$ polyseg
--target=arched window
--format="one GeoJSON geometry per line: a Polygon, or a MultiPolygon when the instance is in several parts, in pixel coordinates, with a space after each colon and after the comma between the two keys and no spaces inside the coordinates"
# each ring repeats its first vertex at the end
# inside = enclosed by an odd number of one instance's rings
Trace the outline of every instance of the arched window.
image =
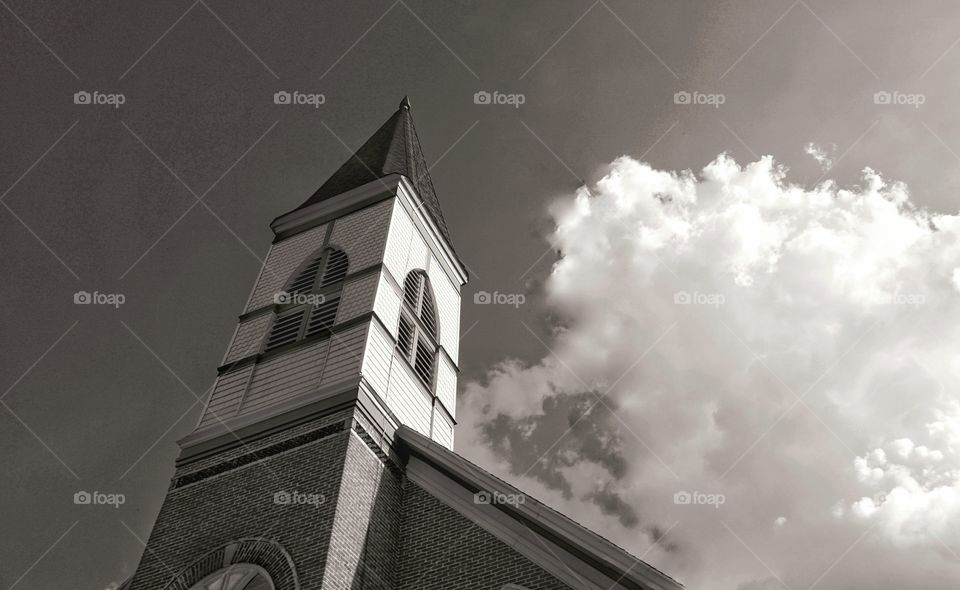
{"type": "Polygon", "coordinates": [[[348,269],[348,259],[344,252],[335,248],[325,248],[322,252],[311,258],[294,276],[285,290],[274,295],[274,303],[278,305],[275,319],[264,345],[264,351],[272,350],[308,337],[330,332],[335,321],[344,279],[348,269]]]}
{"type": "Polygon", "coordinates": [[[267,572],[260,567],[252,564],[241,563],[232,565],[212,573],[190,588],[190,590],[274,590],[274,586],[267,572]]]}
{"type": "Polygon", "coordinates": [[[417,377],[428,390],[432,390],[437,348],[437,318],[432,293],[427,276],[423,271],[417,270],[409,272],[403,285],[404,293],[398,328],[397,349],[411,364],[417,377]]]}

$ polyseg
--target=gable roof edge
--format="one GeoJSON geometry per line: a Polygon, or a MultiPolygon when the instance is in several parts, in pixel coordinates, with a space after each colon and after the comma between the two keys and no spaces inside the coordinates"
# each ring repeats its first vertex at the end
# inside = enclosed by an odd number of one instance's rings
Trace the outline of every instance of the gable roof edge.
{"type": "Polygon", "coordinates": [[[683,590],[683,585],[664,573],[597,534],[501,480],[441,445],[405,426],[401,426],[397,433],[397,439],[403,443],[403,452],[412,453],[471,490],[523,495],[528,501],[515,505],[499,505],[500,510],[515,519],[523,521],[532,530],[552,539],[592,567],[610,574],[633,587],[651,590],[683,590]]]}

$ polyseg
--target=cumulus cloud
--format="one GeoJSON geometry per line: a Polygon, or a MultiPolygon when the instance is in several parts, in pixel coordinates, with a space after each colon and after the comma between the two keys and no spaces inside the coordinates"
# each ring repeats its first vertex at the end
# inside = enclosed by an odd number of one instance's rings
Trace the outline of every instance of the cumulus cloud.
{"type": "Polygon", "coordinates": [[[871,587],[927,588],[960,580],[960,407],[956,393],[960,315],[960,216],[936,214],[914,206],[908,188],[866,168],[858,185],[842,188],[829,180],[811,188],[789,183],[786,170],[768,156],[742,167],[723,154],[698,173],[661,171],[625,156],[615,160],[600,182],[556,201],[550,212],[555,225],[550,241],[561,254],[543,288],[555,330],[545,340],[550,349],[539,362],[502,361],[480,382],[467,383],[461,405],[458,450],[696,588],[871,587]]]}
{"type": "Polygon", "coordinates": [[[828,148],[809,142],[804,146],[804,151],[814,159],[820,166],[822,170],[827,171],[832,167],[834,162],[832,154],[836,151],[836,146],[832,145],[828,148]]]}

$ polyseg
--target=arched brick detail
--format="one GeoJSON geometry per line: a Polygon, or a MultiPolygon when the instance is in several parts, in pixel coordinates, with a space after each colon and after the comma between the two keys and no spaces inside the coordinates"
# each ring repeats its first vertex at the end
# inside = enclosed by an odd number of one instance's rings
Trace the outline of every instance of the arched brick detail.
{"type": "Polygon", "coordinates": [[[244,563],[258,565],[268,573],[276,590],[301,590],[293,561],[287,552],[277,542],[260,538],[244,538],[224,545],[204,555],[182,571],[168,584],[164,587],[164,590],[188,590],[195,584],[210,574],[230,565],[244,563]]]}

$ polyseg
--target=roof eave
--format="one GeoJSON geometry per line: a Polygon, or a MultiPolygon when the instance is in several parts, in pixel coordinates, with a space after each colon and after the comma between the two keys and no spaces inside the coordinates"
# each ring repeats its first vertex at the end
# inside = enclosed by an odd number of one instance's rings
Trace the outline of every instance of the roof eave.
{"type": "MultiPolygon", "coordinates": [[[[611,571],[629,587],[642,588],[648,590],[683,590],[683,585],[669,576],[542,503],[526,496],[529,501],[522,504],[498,506],[505,512],[565,544],[571,550],[593,566],[611,571]]],[[[396,436],[405,446],[405,451],[415,454],[462,483],[477,490],[507,494],[521,494],[519,490],[488,473],[462,457],[406,426],[401,426],[396,436]]]]}

